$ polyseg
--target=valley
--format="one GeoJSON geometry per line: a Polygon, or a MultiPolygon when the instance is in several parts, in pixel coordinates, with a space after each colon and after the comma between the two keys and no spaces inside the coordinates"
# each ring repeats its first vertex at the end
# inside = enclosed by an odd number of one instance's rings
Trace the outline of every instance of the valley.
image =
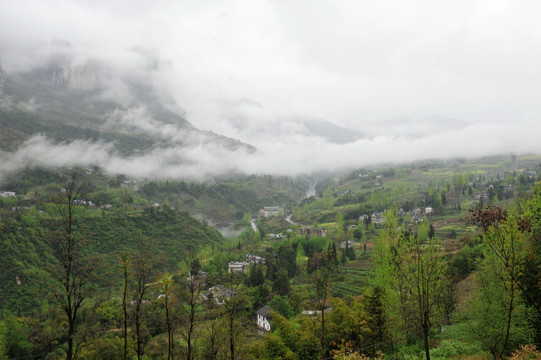
{"type": "MultiPolygon", "coordinates": [[[[160,358],[172,343],[171,356],[201,358],[215,346],[216,358],[233,351],[247,358],[319,358],[321,351],[339,358],[341,351],[360,351],[377,356],[376,350],[407,357],[423,352],[420,334],[406,335],[418,326],[408,321],[400,329],[400,318],[373,318],[388,305],[374,303],[383,300],[380,286],[394,286],[387,280],[379,282],[385,271],[396,271],[380,261],[384,245],[394,231],[427,249],[434,242],[446,278],[441,307],[431,320],[442,326],[430,330],[432,358],[489,354],[491,349],[461,330],[469,321],[464,297],[480,291],[475,283],[485,271],[489,250],[479,236],[483,229],[471,222],[471,210],[494,206],[510,210],[521,201],[523,210],[537,204],[539,194],[532,198],[541,170],[541,157],[517,156],[518,168],[512,172],[510,156],[442,161],[429,161],[361,169],[319,180],[314,196],[306,197],[312,177],[235,176],[202,183],[174,180],[158,181],[106,175],[100,168],[27,168],[4,177],[0,183],[2,277],[1,284],[2,331],[7,357],[60,358],[65,340],[62,310],[59,306],[58,281],[54,274],[62,259],[66,209],[73,209],[73,234],[80,247],[73,265],[85,270],[72,274],[73,280],[89,282],[75,323],[77,340],[84,329],[94,329],[79,341],[92,341],[79,349],[81,358],[121,358],[125,338],[129,357],[160,358]],[[254,314],[266,305],[271,309],[270,332],[258,330],[254,314]],[[231,225],[221,224],[222,234],[207,224],[219,224],[220,220],[231,225]],[[325,326],[321,316],[307,315],[327,310],[325,326]],[[123,295],[130,304],[122,317],[123,295]],[[339,339],[349,339],[348,347],[339,347],[339,339]],[[133,333],[137,320],[142,334],[133,333]],[[70,185],[81,191],[69,195],[70,185]],[[121,330],[125,321],[129,333],[121,330]],[[233,334],[235,341],[224,340],[233,334]]],[[[512,333],[519,342],[521,333],[512,333]]],[[[398,254],[407,249],[397,247],[398,254]]]]}

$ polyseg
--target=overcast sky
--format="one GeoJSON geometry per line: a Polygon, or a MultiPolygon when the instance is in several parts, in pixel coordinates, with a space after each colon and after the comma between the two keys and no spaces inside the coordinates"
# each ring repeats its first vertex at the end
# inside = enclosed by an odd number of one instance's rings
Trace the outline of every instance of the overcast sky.
{"type": "Polygon", "coordinates": [[[541,1],[470,0],[436,1],[245,0],[235,1],[84,1],[52,0],[48,1],[0,0],[0,62],[6,71],[26,70],[43,62],[54,49],[53,40],[68,41],[81,62],[91,57],[105,60],[120,69],[138,69],[140,59],[133,54],[136,47],[171,64],[153,78],[176,100],[194,126],[245,141],[261,149],[260,158],[237,165],[244,172],[265,172],[264,168],[274,165],[284,173],[363,165],[381,161],[407,161],[421,158],[484,155],[496,153],[523,152],[541,153],[541,20],[541,1]],[[339,145],[309,134],[298,119],[326,120],[364,133],[367,137],[352,143],[339,145]]]}

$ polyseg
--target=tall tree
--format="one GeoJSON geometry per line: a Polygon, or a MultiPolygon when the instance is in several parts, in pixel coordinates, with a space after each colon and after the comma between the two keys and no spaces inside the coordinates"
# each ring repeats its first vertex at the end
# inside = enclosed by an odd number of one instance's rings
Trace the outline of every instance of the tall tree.
{"type": "Polygon", "coordinates": [[[228,297],[224,302],[222,309],[223,313],[223,318],[225,322],[227,341],[226,339],[227,349],[225,352],[225,358],[229,360],[241,359],[240,349],[239,349],[242,336],[242,328],[241,321],[243,314],[248,309],[248,300],[246,294],[240,285],[242,281],[239,275],[232,272],[229,276],[228,281],[228,297]]]}
{"type": "Polygon", "coordinates": [[[316,253],[309,259],[308,266],[309,279],[313,292],[316,310],[319,315],[313,318],[317,322],[316,331],[318,334],[321,360],[325,358],[327,349],[326,332],[326,325],[325,321],[326,317],[325,311],[328,306],[328,301],[330,296],[333,283],[332,282],[332,273],[334,272],[337,261],[336,260],[335,248],[331,247],[326,251],[316,253]]]}
{"type": "Polygon", "coordinates": [[[272,291],[275,292],[280,295],[285,296],[289,295],[291,291],[291,287],[289,281],[288,274],[286,270],[280,270],[276,279],[273,283],[272,287],[272,291]]]}
{"type": "Polygon", "coordinates": [[[429,240],[423,245],[418,238],[412,234],[406,235],[403,228],[398,226],[395,211],[386,214],[386,228],[379,236],[376,243],[376,255],[375,259],[376,275],[375,285],[382,288],[388,316],[403,326],[401,330],[405,332],[412,323],[422,332],[426,359],[430,359],[430,352],[429,333],[435,322],[442,318],[443,310],[443,302],[441,298],[448,284],[445,280],[446,267],[443,260],[441,248],[437,240],[429,240]]]}
{"type": "Polygon", "coordinates": [[[168,337],[168,343],[167,360],[172,359],[174,350],[174,328],[172,314],[172,309],[174,289],[174,282],[172,277],[169,273],[165,273],[160,276],[158,280],[158,284],[161,294],[159,295],[159,299],[164,306],[165,314],[165,318],[168,337]]]}
{"type": "Polygon", "coordinates": [[[199,324],[198,310],[204,301],[200,295],[205,285],[206,278],[204,274],[200,272],[201,268],[199,260],[195,258],[191,261],[190,266],[189,275],[186,283],[181,286],[181,307],[185,320],[182,324],[182,335],[186,342],[187,347],[186,360],[192,360],[194,357],[194,345],[196,340],[196,329],[199,324]]]}
{"type": "Polygon", "coordinates": [[[262,285],[265,279],[264,276],[262,268],[263,267],[259,264],[254,264],[251,268],[250,273],[248,279],[248,285],[253,287],[254,286],[258,286],[262,285]]]}
{"type": "Polygon", "coordinates": [[[66,359],[70,360],[76,358],[80,346],[85,338],[76,339],[76,329],[79,322],[79,313],[86,299],[93,293],[95,285],[94,277],[96,261],[85,254],[86,241],[81,232],[82,225],[77,220],[78,201],[86,184],[77,173],[72,173],[65,181],[61,194],[54,199],[55,203],[54,210],[49,214],[55,229],[51,241],[52,249],[57,261],[51,268],[52,275],[62,289],[55,295],[55,299],[66,316],[67,320],[67,334],[66,345],[60,345],[66,355],[66,359]]]}
{"type": "Polygon", "coordinates": [[[130,259],[129,255],[125,251],[118,256],[120,264],[120,270],[122,273],[123,278],[122,297],[123,326],[123,359],[127,360],[128,348],[128,320],[127,301],[128,291],[129,277],[130,259]]]}
{"type": "MultiPolygon", "coordinates": [[[[505,327],[501,331],[495,344],[490,345],[490,350],[497,359],[510,352],[509,345],[516,317],[519,316],[521,304],[520,294],[531,299],[530,304],[539,311],[536,301],[532,299],[530,291],[524,285],[522,280],[528,265],[532,260],[534,253],[530,245],[532,223],[530,218],[520,215],[517,209],[513,208],[508,211],[491,205],[485,209],[472,211],[472,221],[482,226],[484,234],[483,241],[486,247],[484,263],[485,272],[491,275],[484,278],[499,282],[498,291],[492,292],[497,296],[504,293],[506,298],[499,302],[502,306],[500,311],[506,314],[504,321],[505,327]]],[[[485,289],[482,295],[486,296],[490,293],[485,289]]]]}
{"type": "Polygon", "coordinates": [[[144,350],[148,337],[144,332],[145,327],[142,317],[142,313],[146,292],[151,282],[154,275],[154,256],[149,240],[141,235],[137,235],[137,248],[131,262],[134,285],[135,301],[135,348],[138,360],[143,360],[144,350]]]}

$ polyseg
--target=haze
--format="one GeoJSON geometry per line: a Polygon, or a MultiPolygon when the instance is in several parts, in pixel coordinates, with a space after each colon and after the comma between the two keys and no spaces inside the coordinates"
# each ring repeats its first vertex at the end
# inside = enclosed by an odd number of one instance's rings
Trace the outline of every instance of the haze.
{"type": "MultiPolygon", "coordinates": [[[[430,158],[470,157],[506,153],[541,153],[541,102],[541,24],[538,19],[541,3],[534,1],[458,1],[448,2],[420,1],[211,1],[16,1],[0,0],[0,63],[7,73],[28,70],[46,63],[54,52],[69,53],[77,64],[94,59],[110,64],[112,71],[147,79],[164,98],[171,96],[194,126],[236,139],[257,147],[255,154],[244,151],[227,152],[211,146],[201,147],[157,149],[145,155],[123,158],[111,150],[111,144],[82,142],[56,144],[43,137],[32,138],[15,153],[4,158],[4,171],[31,162],[56,166],[94,163],[113,173],[142,176],[205,178],[231,171],[283,175],[352,168],[385,162],[401,162],[430,158]],[[317,128],[328,122],[364,135],[338,142],[317,128]]],[[[153,130],[156,124],[134,112],[122,121],[132,121],[134,126],[153,130]]],[[[123,91],[112,86],[106,94],[122,103],[123,91]]],[[[179,129],[154,129],[167,138],[181,133],[179,129]]]]}

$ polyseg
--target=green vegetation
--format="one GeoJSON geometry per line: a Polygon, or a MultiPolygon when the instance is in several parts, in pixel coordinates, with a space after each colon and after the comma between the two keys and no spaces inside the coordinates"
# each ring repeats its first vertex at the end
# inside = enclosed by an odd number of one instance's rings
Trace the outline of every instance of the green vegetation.
{"type": "Polygon", "coordinates": [[[0,198],[0,252],[3,268],[0,277],[0,358],[137,359],[278,359],[459,358],[534,358],[540,354],[534,345],[541,340],[541,292],[539,285],[541,210],[541,185],[536,185],[539,157],[518,158],[523,167],[514,174],[505,171],[506,159],[492,158],[475,161],[424,162],[406,166],[356,171],[338,180],[325,180],[317,185],[318,196],[302,200],[309,178],[290,179],[261,176],[238,177],[197,184],[179,181],[135,182],[122,176],[108,177],[97,168],[78,170],[33,168],[3,178],[0,190],[16,192],[0,198]],[[253,316],[265,305],[269,305],[271,330],[259,336],[253,316]],[[255,232],[250,225],[261,207],[277,204],[286,208],[286,215],[257,219],[255,232]],[[235,220],[226,239],[212,226],[195,219],[191,214],[211,220],[235,220]],[[243,273],[227,270],[231,261],[246,261],[243,273]],[[325,228],[326,236],[305,231],[325,228]],[[285,219],[291,210],[293,224],[285,219]]]}

